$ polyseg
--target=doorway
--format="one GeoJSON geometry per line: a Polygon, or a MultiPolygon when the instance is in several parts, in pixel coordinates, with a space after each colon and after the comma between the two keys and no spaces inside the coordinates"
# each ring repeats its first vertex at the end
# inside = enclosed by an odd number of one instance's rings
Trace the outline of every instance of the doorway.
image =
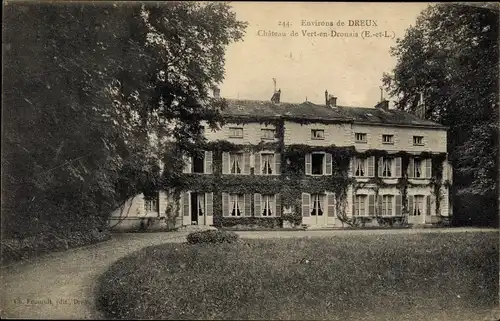
{"type": "Polygon", "coordinates": [[[205,225],[205,194],[203,193],[190,193],[191,197],[190,201],[191,215],[191,225],[205,225]]]}

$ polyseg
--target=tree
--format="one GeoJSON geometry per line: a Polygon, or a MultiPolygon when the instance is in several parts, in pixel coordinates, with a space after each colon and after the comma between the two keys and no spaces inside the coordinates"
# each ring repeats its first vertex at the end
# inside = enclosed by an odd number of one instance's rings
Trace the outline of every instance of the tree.
{"type": "Polygon", "coordinates": [[[499,14],[497,5],[493,9],[452,4],[439,4],[430,6],[420,14],[415,25],[408,29],[404,38],[398,39],[390,54],[398,59],[392,74],[384,74],[384,83],[390,94],[397,98],[397,108],[413,112],[417,109],[419,94],[423,94],[426,110],[426,118],[439,122],[449,127],[448,136],[448,148],[454,171],[455,202],[459,205],[464,199],[473,200],[477,203],[486,202],[492,205],[485,212],[480,212],[473,207],[462,204],[457,207],[454,214],[456,221],[480,223],[485,219],[494,224],[498,218],[497,209],[498,181],[498,65],[498,22],[499,14]]]}
{"type": "Polygon", "coordinates": [[[180,145],[189,147],[202,139],[200,121],[205,118],[214,127],[219,122],[218,109],[224,107],[224,101],[209,99],[208,90],[223,80],[225,47],[231,42],[241,40],[246,24],[238,21],[226,3],[201,3],[187,2],[114,4],[110,3],[43,3],[15,2],[4,5],[4,68],[2,178],[2,229],[9,235],[23,235],[49,231],[63,231],[69,228],[87,229],[94,224],[103,224],[109,212],[121,202],[143,190],[159,177],[158,160],[163,154],[151,137],[169,137],[180,145]]]}

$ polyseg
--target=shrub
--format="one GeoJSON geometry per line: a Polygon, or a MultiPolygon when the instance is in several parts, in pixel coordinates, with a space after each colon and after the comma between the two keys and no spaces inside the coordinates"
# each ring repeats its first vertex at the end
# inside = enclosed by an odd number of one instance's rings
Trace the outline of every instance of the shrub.
{"type": "Polygon", "coordinates": [[[230,231],[216,230],[208,230],[204,231],[198,231],[190,233],[187,237],[188,244],[209,243],[233,243],[237,241],[239,237],[236,233],[230,231]]]}

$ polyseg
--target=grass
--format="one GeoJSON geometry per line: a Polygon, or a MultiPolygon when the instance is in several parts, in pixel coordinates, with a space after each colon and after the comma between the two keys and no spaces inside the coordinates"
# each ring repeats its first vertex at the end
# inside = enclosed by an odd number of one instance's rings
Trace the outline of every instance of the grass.
{"type": "Polygon", "coordinates": [[[465,232],[398,235],[350,235],[322,238],[273,239],[265,240],[242,240],[236,244],[168,244],[146,248],[115,263],[100,279],[97,307],[109,318],[156,319],[299,319],[358,320],[447,320],[469,320],[480,311],[491,311],[498,303],[498,233],[465,232]]]}

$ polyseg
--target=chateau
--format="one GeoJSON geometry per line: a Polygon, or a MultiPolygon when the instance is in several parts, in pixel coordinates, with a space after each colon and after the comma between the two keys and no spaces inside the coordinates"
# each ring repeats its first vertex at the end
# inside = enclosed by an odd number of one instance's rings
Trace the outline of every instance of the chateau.
{"type": "Polygon", "coordinates": [[[315,104],[307,101],[299,104],[281,102],[281,90],[275,91],[270,101],[227,100],[228,106],[222,113],[227,123],[217,131],[205,130],[207,142],[203,152],[185,156],[185,163],[178,186],[163,192],[152,200],[145,200],[141,194],[128,201],[125,206],[113,213],[110,225],[116,228],[132,228],[149,218],[149,224],[162,221],[172,228],[187,225],[212,225],[218,227],[228,227],[237,225],[275,227],[305,226],[312,228],[363,226],[412,226],[447,223],[452,214],[449,193],[453,174],[447,155],[447,127],[403,111],[389,108],[389,102],[383,99],[372,108],[350,107],[337,105],[337,98],[325,92],[325,104],[315,104]]]}

